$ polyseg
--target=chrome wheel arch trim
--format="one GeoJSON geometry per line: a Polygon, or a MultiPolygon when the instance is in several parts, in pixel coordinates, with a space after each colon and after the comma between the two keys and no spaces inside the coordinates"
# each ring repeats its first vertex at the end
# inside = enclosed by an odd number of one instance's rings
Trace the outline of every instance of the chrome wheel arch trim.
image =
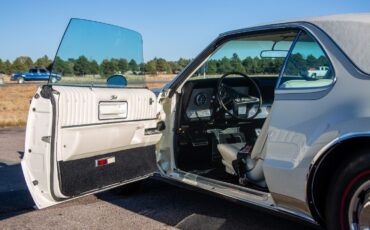
{"type": "Polygon", "coordinates": [[[313,199],[313,187],[316,176],[317,170],[325,159],[337,145],[344,141],[356,138],[365,137],[370,137],[370,132],[350,132],[352,133],[347,133],[340,136],[331,141],[322,148],[320,150],[314,157],[310,164],[306,178],[305,188],[306,194],[306,202],[312,215],[314,219],[320,223],[322,223],[324,220],[319,211],[313,199]]]}

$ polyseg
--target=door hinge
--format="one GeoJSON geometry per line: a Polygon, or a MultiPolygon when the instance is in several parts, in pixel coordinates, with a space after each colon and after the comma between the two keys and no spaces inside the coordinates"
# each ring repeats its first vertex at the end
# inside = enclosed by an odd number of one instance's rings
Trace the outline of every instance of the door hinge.
{"type": "Polygon", "coordinates": [[[167,98],[170,92],[170,89],[165,89],[167,90],[164,90],[161,92],[159,96],[160,96],[159,101],[160,102],[161,102],[167,98]]]}
{"type": "Polygon", "coordinates": [[[44,136],[41,138],[43,142],[50,143],[51,143],[51,136],[44,136]]]}

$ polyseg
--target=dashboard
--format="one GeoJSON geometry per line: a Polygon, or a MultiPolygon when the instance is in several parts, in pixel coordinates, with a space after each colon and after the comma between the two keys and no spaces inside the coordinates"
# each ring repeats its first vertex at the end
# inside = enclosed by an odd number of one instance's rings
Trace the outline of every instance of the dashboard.
{"type": "MultiPolygon", "coordinates": [[[[218,79],[200,79],[189,81],[183,86],[182,108],[183,120],[193,123],[194,122],[205,122],[213,120],[223,122],[232,118],[231,116],[223,110],[218,108],[220,107],[216,97],[218,79]]],[[[260,113],[253,119],[259,119],[266,118],[273,101],[273,95],[276,82],[275,78],[264,77],[260,79],[253,78],[261,90],[263,101],[260,113]]],[[[253,86],[246,85],[246,83],[240,81],[240,78],[230,78],[226,83],[234,90],[244,95],[256,95],[256,92],[253,92],[253,86]]],[[[234,113],[238,113],[238,115],[250,115],[255,113],[257,108],[257,104],[254,109],[254,107],[247,109],[246,106],[231,110],[228,112],[234,113]]]]}

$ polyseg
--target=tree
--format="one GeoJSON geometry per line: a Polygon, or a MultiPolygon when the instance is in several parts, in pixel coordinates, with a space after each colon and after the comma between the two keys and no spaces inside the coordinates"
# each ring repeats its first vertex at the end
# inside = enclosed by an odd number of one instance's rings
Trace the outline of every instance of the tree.
{"type": "Polygon", "coordinates": [[[129,65],[127,59],[121,58],[120,60],[119,58],[117,65],[118,65],[118,69],[121,73],[122,74],[123,74],[129,70],[129,65]]]}
{"type": "Polygon", "coordinates": [[[33,64],[33,62],[31,58],[27,56],[20,56],[15,59],[12,65],[12,70],[15,72],[24,72],[29,70],[33,64]]]}
{"type": "Polygon", "coordinates": [[[317,59],[312,55],[308,55],[306,59],[307,66],[310,68],[313,68],[317,67],[317,59]]]}
{"type": "Polygon", "coordinates": [[[85,56],[81,56],[75,61],[73,69],[75,74],[78,76],[85,75],[85,74],[89,74],[90,72],[89,70],[90,64],[88,60],[85,56]]]}
{"type": "Polygon", "coordinates": [[[73,62],[69,61],[65,61],[58,56],[55,59],[53,66],[53,70],[52,71],[56,73],[61,73],[63,75],[72,75],[73,73],[73,62]]]}
{"type": "Polygon", "coordinates": [[[255,73],[258,74],[262,74],[264,71],[264,60],[260,58],[256,57],[254,59],[255,63],[256,61],[256,66],[255,73]]]}
{"type": "Polygon", "coordinates": [[[94,75],[99,74],[99,67],[98,63],[94,60],[91,60],[89,63],[89,73],[94,75]]]}
{"type": "Polygon", "coordinates": [[[209,74],[216,74],[217,72],[217,65],[218,61],[216,60],[209,60],[207,63],[207,67],[205,68],[207,68],[206,72],[209,74]]]}
{"type": "Polygon", "coordinates": [[[117,63],[114,59],[108,60],[109,59],[104,59],[100,66],[100,70],[103,76],[107,78],[108,77],[117,73],[115,72],[118,72],[118,68],[117,63]]]}
{"type": "Polygon", "coordinates": [[[178,67],[179,69],[177,70],[181,71],[186,65],[189,65],[187,64],[191,61],[190,60],[182,58],[181,57],[178,61],[178,67]]]}
{"type": "Polygon", "coordinates": [[[0,73],[5,73],[4,66],[4,64],[1,58],[0,61],[0,73]]]}
{"type": "Polygon", "coordinates": [[[249,56],[245,58],[242,62],[242,64],[244,68],[246,73],[249,74],[255,74],[256,65],[255,64],[254,59],[253,59],[249,56]]]}
{"type": "Polygon", "coordinates": [[[129,70],[131,70],[134,74],[137,70],[138,72],[138,65],[134,59],[131,59],[128,65],[129,66],[129,70]]]}
{"type": "Polygon", "coordinates": [[[317,59],[317,66],[329,66],[329,64],[328,59],[324,56],[323,55],[321,56],[317,59]]]}
{"type": "Polygon", "coordinates": [[[240,72],[244,73],[245,71],[244,66],[243,66],[241,61],[239,57],[236,53],[234,53],[230,61],[230,64],[234,71],[240,72]]]}
{"type": "Polygon", "coordinates": [[[220,74],[226,73],[232,71],[233,69],[230,63],[230,61],[227,57],[223,57],[225,58],[222,58],[219,64],[219,66],[217,72],[220,74]]]}
{"type": "Polygon", "coordinates": [[[157,74],[156,60],[152,60],[148,62],[147,62],[144,67],[145,68],[145,72],[149,73],[149,74],[153,75],[157,74]]]}
{"type": "Polygon", "coordinates": [[[300,74],[300,72],[307,70],[306,63],[302,55],[303,54],[297,53],[290,55],[285,71],[285,72],[288,76],[289,75],[295,76],[293,75],[299,76],[300,74]]]}
{"type": "Polygon", "coordinates": [[[178,72],[178,64],[176,62],[172,61],[170,61],[169,63],[168,61],[168,66],[171,71],[170,73],[175,74],[178,72]]]}
{"type": "Polygon", "coordinates": [[[139,74],[145,74],[145,63],[143,62],[139,64],[139,72],[140,70],[139,74]]]}
{"type": "Polygon", "coordinates": [[[284,58],[278,58],[274,59],[274,71],[273,73],[275,74],[279,74],[284,63],[285,58],[284,60],[284,58]]]}
{"type": "Polygon", "coordinates": [[[155,59],[156,61],[156,70],[159,72],[166,72],[167,68],[167,61],[165,59],[161,58],[157,59],[155,59]]]}
{"type": "Polygon", "coordinates": [[[37,67],[42,67],[46,68],[53,62],[47,57],[49,56],[45,55],[42,57],[37,59],[35,63],[33,64],[37,67]]]}
{"type": "Polygon", "coordinates": [[[10,61],[8,60],[6,60],[3,64],[4,73],[10,75],[12,72],[12,65],[10,61]]]}

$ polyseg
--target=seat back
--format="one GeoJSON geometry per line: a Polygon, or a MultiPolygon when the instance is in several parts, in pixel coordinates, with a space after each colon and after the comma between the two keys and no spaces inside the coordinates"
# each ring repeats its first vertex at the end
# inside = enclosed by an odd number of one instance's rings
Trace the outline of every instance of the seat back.
{"type": "Polygon", "coordinates": [[[251,159],[255,160],[260,159],[264,159],[266,153],[265,144],[268,136],[268,132],[270,120],[270,114],[272,113],[269,113],[262,127],[261,132],[257,139],[255,144],[254,145],[251,155],[251,159]]]}

